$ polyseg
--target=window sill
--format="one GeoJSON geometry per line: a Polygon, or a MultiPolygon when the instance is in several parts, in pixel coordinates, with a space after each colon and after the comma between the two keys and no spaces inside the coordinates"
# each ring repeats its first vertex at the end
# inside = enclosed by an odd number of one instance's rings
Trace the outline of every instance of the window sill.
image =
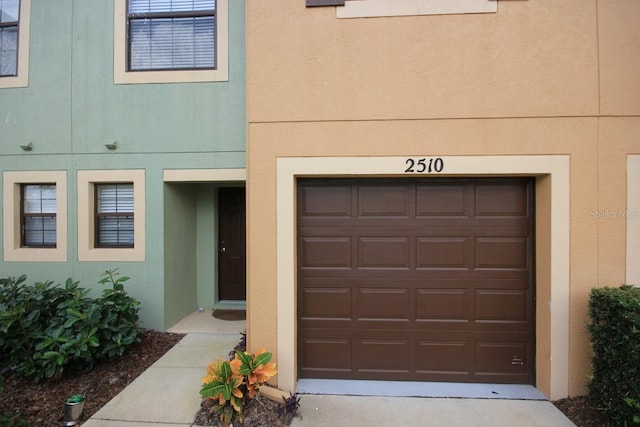
{"type": "Polygon", "coordinates": [[[5,88],[15,88],[28,87],[28,77],[26,72],[16,76],[0,77],[0,89],[5,88]]]}
{"type": "Polygon", "coordinates": [[[114,84],[131,84],[154,83],[178,83],[187,82],[191,83],[198,82],[205,82],[228,81],[228,74],[226,70],[183,70],[169,71],[165,70],[161,71],[145,71],[123,72],[114,71],[114,84]]]}
{"type": "Polygon", "coordinates": [[[377,17],[406,16],[429,15],[456,14],[491,13],[497,13],[498,2],[494,0],[448,0],[444,1],[440,0],[362,0],[360,1],[347,1],[345,5],[336,8],[337,18],[354,18],[377,17]]]}

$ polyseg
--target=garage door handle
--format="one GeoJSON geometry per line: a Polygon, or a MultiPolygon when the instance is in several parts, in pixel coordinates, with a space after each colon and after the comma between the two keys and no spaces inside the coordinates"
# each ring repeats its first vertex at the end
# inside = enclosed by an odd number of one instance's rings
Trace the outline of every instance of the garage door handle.
{"type": "Polygon", "coordinates": [[[524,366],[524,362],[523,359],[518,358],[515,356],[514,356],[511,363],[514,366],[524,366]]]}

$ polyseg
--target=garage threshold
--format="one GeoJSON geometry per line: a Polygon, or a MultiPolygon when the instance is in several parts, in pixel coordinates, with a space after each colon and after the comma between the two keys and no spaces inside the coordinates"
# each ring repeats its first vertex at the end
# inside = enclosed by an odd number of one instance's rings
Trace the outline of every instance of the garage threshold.
{"type": "Polygon", "coordinates": [[[507,384],[458,383],[440,382],[416,382],[394,381],[356,380],[306,379],[301,379],[297,381],[296,393],[303,394],[344,395],[357,396],[415,397],[450,398],[499,399],[530,400],[549,400],[542,392],[533,386],[529,385],[507,384]]]}

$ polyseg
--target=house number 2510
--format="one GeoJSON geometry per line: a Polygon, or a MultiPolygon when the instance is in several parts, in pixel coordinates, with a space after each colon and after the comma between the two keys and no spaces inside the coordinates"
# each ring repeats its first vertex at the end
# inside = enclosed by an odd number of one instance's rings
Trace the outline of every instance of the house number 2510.
{"type": "Polygon", "coordinates": [[[439,158],[421,158],[417,159],[411,158],[407,158],[405,161],[406,169],[403,171],[406,173],[439,173],[443,171],[444,167],[444,163],[443,159],[438,157],[439,158]]]}

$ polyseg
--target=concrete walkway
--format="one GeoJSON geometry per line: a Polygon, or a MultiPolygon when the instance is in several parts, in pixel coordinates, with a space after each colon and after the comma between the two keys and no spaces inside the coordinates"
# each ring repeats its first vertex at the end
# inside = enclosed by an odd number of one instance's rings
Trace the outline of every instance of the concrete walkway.
{"type": "MultiPolygon", "coordinates": [[[[199,388],[208,363],[219,358],[227,358],[229,352],[240,340],[240,332],[245,329],[245,321],[224,322],[213,319],[209,310],[203,313],[194,313],[169,331],[188,334],[180,342],[88,420],[83,423],[83,427],[147,427],[155,425],[164,427],[193,426],[194,417],[200,406],[199,388]]],[[[295,418],[292,427],[383,426],[503,427],[552,427],[575,426],[549,401],[522,400],[425,398],[361,396],[301,395],[301,418],[295,418]]]]}

